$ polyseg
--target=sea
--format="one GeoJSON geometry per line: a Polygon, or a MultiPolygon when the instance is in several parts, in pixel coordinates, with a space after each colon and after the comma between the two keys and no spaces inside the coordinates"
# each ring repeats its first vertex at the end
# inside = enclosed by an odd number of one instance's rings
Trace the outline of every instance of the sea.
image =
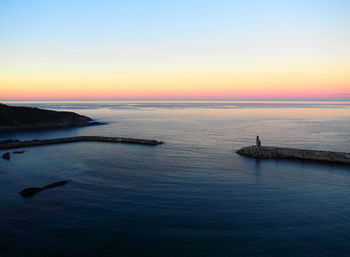
{"type": "Polygon", "coordinates": [[[48,257],[52,256],[119,257],[251,257],[343,257],[350,256],[350,165],[290,160],[260,160],[240,156],[235,152],[243,146],[254,145],[258,134],[263,145],[350,152],[350,102],[222,101],[14,101],[5,103],[12,105],[30,106],[60,111],[73,111],[107,124],[104,125],[61,129],[14,131],[1,132],[0,140],[11,139],[29,140],[90,135],[128,137],[160,140],[165,144],[154,146],[85,142],[23,148],[26,153],[14,155],[10,160],[0,159],[0,257],[48,257]],[[46,190],[25,199],[18,193],[25,188],[41,186],[67,179],[73,180],[64,186],[46,190]]]}

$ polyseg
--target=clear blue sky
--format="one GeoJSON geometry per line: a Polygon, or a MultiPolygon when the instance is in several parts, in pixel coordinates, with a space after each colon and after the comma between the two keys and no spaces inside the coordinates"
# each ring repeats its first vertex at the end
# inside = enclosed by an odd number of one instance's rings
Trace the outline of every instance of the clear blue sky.
{"type": "MultiPolygon", "coordinates": [[[[342,0],[290,0],[202,1],[161,1],[61,0],[57,1],[9,0],[1,0],[0,6],[0,77],[4,82],[0,86],[6,89],[10,98],[18,95],[20,90],[37,92],[38,88],[32,85],[35,79],[29,76],[21,81],[10,78],[14,74],[37,76],[48,75],[47,80],[36,84],[45,85],[49,79],[54,79],[54,74],[60,71],[60,76],[68,76],[70,72],[78,73],[107,73],[108,80],[104,89],[106,93],[123,93],[127,96],[141,97],[147,87],[132,79],[136,76],[142,76],[143,71],[149,73],[163,72],[170,78],[177,77],[187,71],[191,74],[179,81],[178,88],[182,93],[176,94],[176,86],[169,82],[169,88],[161,90],[160,85],[168,85],[164,78],[144,78],[155,91],[165,96],[196,96],[195,91],[201,98],[200,86],[194,84],[200,74],[212,69],[213,75],[205,80],[215,80],[219,77],[225,77],[224,81],[220,82],[218,96],[228,94],[233,97],[236,92],[245,95],[243,87],[253,86],[255,82],[246,81],[240,85],[241,78],[236,74],[227,74],[228,70],[243,69],[242,73],[253,76],[260,76],[256,70],[270,66],[271,70],[284,65],[291,65],[291,71],[307,78],[307,65],[321,65],[318,73],[323,73],[329,63],[334,64],[331,68],[334,72],[323,80],[332,81],[332,75],[337,88],[337,93],[348,93],[343,91],[350,81],[338,67],[350,64],[350,1],[342,0]],[[111,83],[119,80],[132,89],[128,94],[118,83],[111,83]],[[187,79],[193,83],[193,91],[186,91],[192,84],[180,84],[187,79]],[[123,75],[113,77],[109,74],[123,72],[123,75]],[[294,66],[303,67],[298,72],[294,66]],[[220,76],[219,69],[225,73],[220,76]],[[130,74],[130,80],[124,75],[130,74]]],[[[203,97],[214,92],[212,83],[204,86],[203,97]]],[[[262,75],[261,80],[274,81],[281,80],[281,86],[287,78],[266,78],[262,75]]],[[[319,83],[316,79],[305,78],[300,84],[319,83]]],[[[327,92],[332,89],[330,83],[320,86],[320,90],[327,92]]],[[[62,87],[80,86],[62,81],[62,87]]],[[[52,92],[59,92],[57,86],[52,85],[52,92]]],[[[293,94],[292,89],[285,94],[293,94]]],[[[287,87],[291,87],[290,83],[285,83],[287,87]]]]}

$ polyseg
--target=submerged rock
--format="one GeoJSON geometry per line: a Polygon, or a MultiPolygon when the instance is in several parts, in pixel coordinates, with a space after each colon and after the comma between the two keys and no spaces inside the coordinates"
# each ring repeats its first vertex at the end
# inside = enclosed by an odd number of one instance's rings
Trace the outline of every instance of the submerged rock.
{"type": "Polygon", "coordinates": [[[43,190],[39,187],[31,187],[33,188],[28,188],[21,191],[20,194],[23,196],[31,196],[43,190]]]}
{"type": "Polygon", "coordinates": [[[62,181],[54,182],[54,183],[47,185],[43,187],[33,187],[25,189],[20,192],[21,195],[25,197],[31,196],[42,191],[43,190],[52,188],[63,185],[71,181],[72,180],[64,180],[62,181]]]}
{"type": "Polygon", "coordinates": [[[10,158],[10,152],[7,152],[3,154],[2,157],[4,159],[9,160],[10,158]]]}
{"type": "Polygon", "coordinates": [[[63,185],[71,181],[72,180],[64,180],[62,181],[54,182],[54,183],[47,185],[43,187],[42,186],[42,190],[51,188],[63,185]]]}

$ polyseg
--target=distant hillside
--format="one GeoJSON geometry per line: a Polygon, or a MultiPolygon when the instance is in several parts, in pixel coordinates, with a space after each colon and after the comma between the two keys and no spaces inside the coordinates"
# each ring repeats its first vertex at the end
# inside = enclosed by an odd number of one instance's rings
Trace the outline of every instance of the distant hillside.
{"type": "Polygon", "coordinates": [[[0,130],[9,129],[17,129],[50,128],[56,128],[77,126],[96,125],[101,123],[94,122],[91,118],[84,116],[78,114],[73,112],[59,111],[55,111],[36,108],[28,107],[23,107],[11,106],[3,104],[0,104],[0,130]]]}

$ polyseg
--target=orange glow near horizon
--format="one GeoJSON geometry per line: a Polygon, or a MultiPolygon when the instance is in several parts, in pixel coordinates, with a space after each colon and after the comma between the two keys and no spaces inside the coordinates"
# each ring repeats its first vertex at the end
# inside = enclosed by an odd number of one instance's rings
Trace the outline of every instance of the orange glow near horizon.
{"type": "Polygon", "coordinates": [[[199,99],[258,98],[322,98],[343,99],[350,96],[350,78],[345,65],[332,67],[322,68],[314,65],[312,69],[296,67],[268,67],[262,68],[256,67],[250,70],[237,68],[216,70],[217,69],[187,70],[150,70],[121,73],[103,72],[62,72],[63,73],[48,71],[12,72],[0,73],[1,89],[1,96],[4,100],[57,99],[152,99],[199,99]]]}

